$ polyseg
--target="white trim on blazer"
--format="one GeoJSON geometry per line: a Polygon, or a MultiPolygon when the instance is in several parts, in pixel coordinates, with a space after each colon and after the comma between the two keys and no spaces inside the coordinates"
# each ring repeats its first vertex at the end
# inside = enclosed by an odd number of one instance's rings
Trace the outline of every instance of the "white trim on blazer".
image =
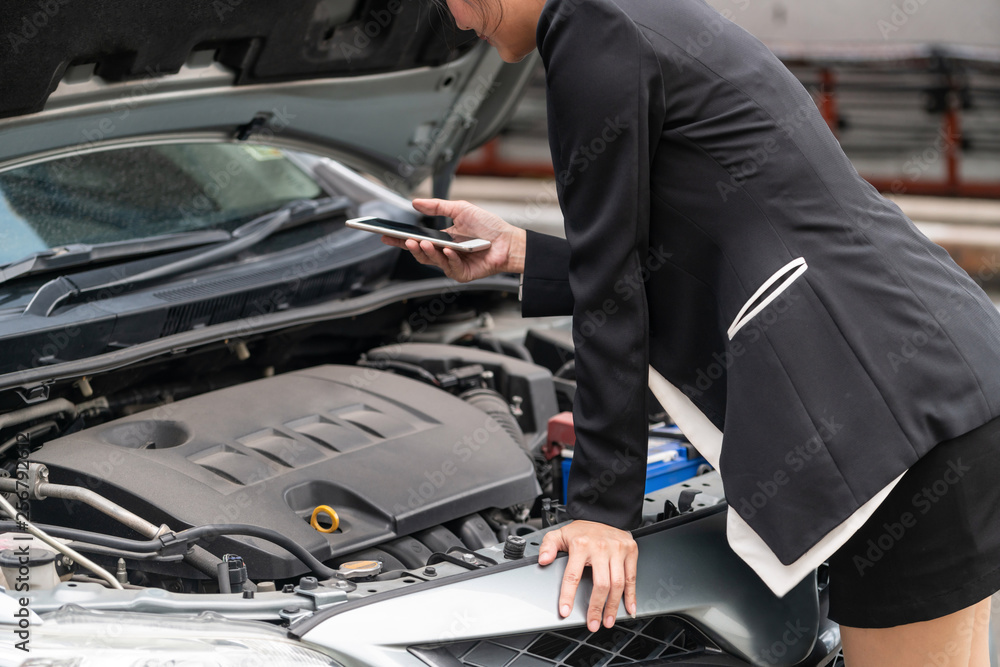
{"type": "Polygon", "coordinates": [[[774,300],[800,276],[806,271],[808,267],[803,257],[798,257],[781,268],[765,281],[744,304],[727,331],[728,339],[732,340],[736,333],[748,322],[774,300]],[[748,313],[746,311],[775,283],[783,277],[785,279],[769,294],[748,313]]]}
{"type": "MultiPolygon", "coordinates": [[[[777,596],[783,596],[845,543],[869,518],[901,478],[902,473],[794,562],[788,565],[782,564],[764,542],[731,506],[727,510],[727,539],[734,552],[751,567],[777,596]]],[[[695,448],[718,470],[722,443],[722,433],[686,395],[650,366],[648,383],[653,394],[695,448]]],[[[803,261],[799,275],[806,268],[803,261]]]]}

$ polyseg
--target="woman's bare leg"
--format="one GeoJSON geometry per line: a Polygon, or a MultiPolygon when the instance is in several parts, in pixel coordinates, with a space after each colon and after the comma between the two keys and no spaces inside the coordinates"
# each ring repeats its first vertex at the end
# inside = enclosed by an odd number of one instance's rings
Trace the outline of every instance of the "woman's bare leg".
{"type": "Polygon", "coordinates": [[[988,598],[975,605],[938,619],[882,629],[870,629],[841,626],[841,631],[846,667],[990,667],[988,643],[991,600],[988,598]]]}

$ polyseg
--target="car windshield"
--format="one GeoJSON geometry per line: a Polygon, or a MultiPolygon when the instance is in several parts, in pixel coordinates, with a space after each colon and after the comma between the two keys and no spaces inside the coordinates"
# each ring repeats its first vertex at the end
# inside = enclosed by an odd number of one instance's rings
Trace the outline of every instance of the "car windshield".
{"type": "Polygon", "coordinates": [[[0,172],[0,266],[36,252],[73,243],[99,244],[210,228],[230,230],[256,215],[294,200],[315,198],[324,194],[316,182],[282,151],[261,145],[196,143],[143,146],[71,155],[0,172]]]}

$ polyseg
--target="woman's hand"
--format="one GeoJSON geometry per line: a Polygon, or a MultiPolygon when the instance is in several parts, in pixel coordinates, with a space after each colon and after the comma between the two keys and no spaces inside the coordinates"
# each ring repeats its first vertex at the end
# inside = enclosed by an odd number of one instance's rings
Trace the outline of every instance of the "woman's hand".
{"type": "Polygon", "coordinates": [[[559,599],[559,615],[564,618],[570,614],[577,589],[585,566],[589,565],[592,571],[593,587],[587,615],[587,627],[592,633],[598,630],[603,619],[604,626],[609,628],[613,626],[623,594],[626,612],[636,614],[636,574],[638,547],[630,533],[604,524],[588,521],[576,520],[545,535],[540,548],[539,565],[546,565],[554,561],[558,551],[568,551],[568,558],[559,599]]]}
{"type": "Polygon", "coordinates": [[[524,273],[525,231],[509,224],[497,216],[467,202],[436,199],[413,199],[413,208],[424,215],[451,217],[454,225],[445,230],[453,235],[484,239],[492,242],[489,249],[477,252],[459,252],[449,248],[441,248],[427,241],[420,241],[382,236],[383,243],[409,250],[419,263],[439,266],[447,276],[459,282],[466,282],[503,272],[524,273]]]}

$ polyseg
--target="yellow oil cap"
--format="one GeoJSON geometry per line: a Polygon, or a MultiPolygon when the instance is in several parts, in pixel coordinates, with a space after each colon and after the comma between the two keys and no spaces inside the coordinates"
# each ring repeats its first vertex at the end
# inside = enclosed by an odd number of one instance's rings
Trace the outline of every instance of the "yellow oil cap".
{"type": "Polygon", "coordinates": [[[310,525],[316,530],[322,533],[333,533],[338,529],[340,522],[337,512],[329,506],[325,505],[319,505],[313,511],[310,520],[310,525]],[[318,517],[321,514],[325,514],[330,518],[331,524],[329,527],[324,527],[319,524],[318,517]]]}

